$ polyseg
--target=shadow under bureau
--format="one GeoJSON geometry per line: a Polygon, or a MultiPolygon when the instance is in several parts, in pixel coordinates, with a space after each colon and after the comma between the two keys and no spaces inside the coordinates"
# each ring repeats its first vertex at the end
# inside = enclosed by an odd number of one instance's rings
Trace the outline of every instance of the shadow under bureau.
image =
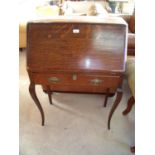
{"type": "Polygon", "coordinates": [[[106,106],[108,97],[112,96],[116,93],[116,98],[108,117],[108,129],[110,129],[110,121],[113,113],[120,102],[122,95],[122,88],[123,76],[125,71],[127,31],[127,26],[125,22],[122,18],[115,17],[111,18],[91,17],[79,17],[67,18],[62,16],[48,20],[33,21],[28,23],[27,32],[27,69],[30,81],[29,91],[41,114],[42,121],[42,125],[44,125],[44,113],[35,91],[35,85],[41,85],[44,92],[48,94],[51,105],[52,103],[52,92],[64,92],[87,93],[100,93],[105,94],[104,108],[106,106]]]}

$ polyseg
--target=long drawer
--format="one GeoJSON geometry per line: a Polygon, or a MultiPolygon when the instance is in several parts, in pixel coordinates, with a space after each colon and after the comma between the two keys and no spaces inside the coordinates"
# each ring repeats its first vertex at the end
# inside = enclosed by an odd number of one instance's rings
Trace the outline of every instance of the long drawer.
{"type": "Polygon", "coordinates": [[[120,76],[102,75],[81,74],[72,73],[68,74],[70,73],[51,73],[49,74],[34,74],[33,77],[33,81],[37,84],[46,85],[46,86],[48,85],[52,91],[64,91],[73,92],[71,91],[80,92],[103,92],[107,90],[107,88],[110,88],[114,91],[119,85],[121,81],[121,80],[120,76]]]}

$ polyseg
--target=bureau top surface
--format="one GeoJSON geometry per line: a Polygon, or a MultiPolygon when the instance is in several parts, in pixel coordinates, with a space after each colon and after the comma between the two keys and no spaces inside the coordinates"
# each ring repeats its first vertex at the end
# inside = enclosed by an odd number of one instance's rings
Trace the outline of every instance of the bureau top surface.
{"type": "Polygon", "coordinates": [[[80,21],[76,19],[71,19],[67,20],[63,18],[46,21],[33,21],[28,24],[27,33],[27,69],[36,72],[62,71],[69,71],[73,72],[86,71],[90,72],[91,71],[99,72],[114,71],[121,72],[125,70],[126,50],[126,40],[127,28],[125,23],[120,18],[114,19],[108,19],[100,20],[103,18],[82,18],[80,21]]]}

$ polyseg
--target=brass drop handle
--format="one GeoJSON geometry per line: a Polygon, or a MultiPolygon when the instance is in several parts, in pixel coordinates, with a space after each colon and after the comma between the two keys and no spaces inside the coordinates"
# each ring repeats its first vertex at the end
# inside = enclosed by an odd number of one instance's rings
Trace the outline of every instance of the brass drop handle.
{"type": "Polygon", "coordinates": [[[60,79],[56,77],[51,77],[47,80],[52,83],[56,83],[60,82],[60,79]]]}
{"type": "Polygon", "coordinates": [[[103,80],[96,78],[97,79],[93,79],[90,81],[92,85],[96,86],[100,85],[103,81],[103,80]]]}

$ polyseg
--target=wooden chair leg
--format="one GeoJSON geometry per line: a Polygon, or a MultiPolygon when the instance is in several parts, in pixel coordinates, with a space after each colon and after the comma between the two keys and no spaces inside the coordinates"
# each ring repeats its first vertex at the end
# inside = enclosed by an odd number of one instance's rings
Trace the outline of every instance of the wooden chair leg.
{"type": "Polygon", "coordinates": [[[124,115],[126,115],[131,111],[132,107],[135,102],[135,100],[133,96],[131,96],[128,101],[127,106],[127,108],[121,113],[124,115]]]}
{"type": "Polygon", "coordinates": [[[110,124],[112,116],[120,102],[122,98],[123,92],[122,93],[122,88],[118,88],[117,91],[117,95],[113,105],[112,106],[112,107],[109,114],[108,119],[108,125],[107,123],[108,127],[108,130],[110,130],[110,124]]]}
{"type": "Polygon", "coordinates": [[[135,146],[131,146],[130,149],[132,153],[135,153],[135,146]]]}
{"type": "Polygon", "coordinates": [[[105,98],[104,105],[102,106],[106,107],[108,98],[109,96],[109,89],[107,89],[105,98]]]}

